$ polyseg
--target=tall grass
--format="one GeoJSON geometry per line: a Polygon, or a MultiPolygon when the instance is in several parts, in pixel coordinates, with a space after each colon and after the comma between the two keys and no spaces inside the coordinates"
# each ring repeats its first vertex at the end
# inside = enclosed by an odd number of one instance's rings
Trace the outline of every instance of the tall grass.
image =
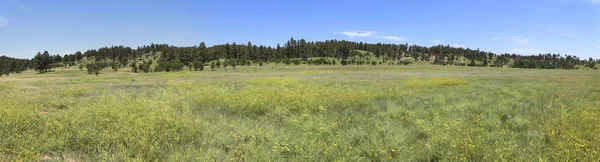
{"type": "MultiPolygon", "coordinates": [[[[259,71],[252,75],[229,73],[225,76],[189,73],[162,73],[137,76],[117,75],[105,78],[83,77],[53,80],[30,80],[22,82],[1,82],[0,109],[0,161],[37,161],[41,160],[110,161],[596,161],[600,160],[600,124],[600,84],[595,77],[580,78],[540,76],[536,81],[525,77],[407,77],[397,74],[366,79],[349,71],[309,73],[293,70],[294,75],[279,76],[259,71]]],[[[276,73],[287,74],[282,70],[276,73]]]]}

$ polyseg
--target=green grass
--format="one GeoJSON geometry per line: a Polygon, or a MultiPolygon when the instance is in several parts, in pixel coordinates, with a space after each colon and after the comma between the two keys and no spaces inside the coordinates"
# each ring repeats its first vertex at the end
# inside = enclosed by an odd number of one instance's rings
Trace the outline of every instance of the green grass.
{"type": "Polygon", "coordinates": [[[270,64],[262,67],[239,66],[235,69],[197,72],[186,70],[174,73],[135,74],[124,68],[116,72],[106,68],[98,77],[76,69],[57,69],[53,72],[38,74],[28,71],[21,75],[0,76],[0,161],[37,161],[41,160],[108,161],[433,161],[600,161],[600,72],[593,70],[552,70],[488,68],[447,67],[418,64],[407,66],[290,66],[270,64]]]}

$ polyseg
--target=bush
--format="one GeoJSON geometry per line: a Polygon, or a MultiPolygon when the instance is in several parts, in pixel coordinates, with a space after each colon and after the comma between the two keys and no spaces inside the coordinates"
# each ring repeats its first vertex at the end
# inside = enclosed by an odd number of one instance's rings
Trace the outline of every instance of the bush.
{"type": "Polygon", "coordinates": [[[101,73],[99,72],[104,69],[105,67],[106,69],[107,63],[99,62],[93,62],[86,65],[86,66],[88,74],[93,74],[97,75],[101,73]]]}
{"type": "Polygon", "coordinates": [[[398,64],[399,65],[408,65],[412,64],[412,62],[408,60],[401,60],[403,61],[399,61],[398,64]]]}

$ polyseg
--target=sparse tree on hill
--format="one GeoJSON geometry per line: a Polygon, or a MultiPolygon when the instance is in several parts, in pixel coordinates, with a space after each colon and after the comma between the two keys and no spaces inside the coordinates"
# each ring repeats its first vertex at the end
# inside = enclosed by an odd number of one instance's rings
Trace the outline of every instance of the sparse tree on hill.
{"type": "Polygon", "coordinates": [[[222,64],[220,60],[217,60],[216,63],[216,67],[219,68],[220,68],[221,64],[222,64]]]}
{"type": "Polygon", "coordinates": [[[487,67],[488,65],[487,57],[486,59],[485,57],[483,64],[484,67],[487,67]]]}
{"type": "Polygon", "coordinates": [[[193,62],[193,67],[195,71],[199,71],[198,70],[202,71],[204,67],[204,63],[200,61],[197,60],[193,62]]]}
{"type": "Polygon", "coordinates": [[[98,75],[102,69],[106,68],[106,67],[105,63],[95,62],[91,63],[90,63],[86,65],[86,66],[88,73],[89,74],[93,74],[98,75]]]}
{"type": "Polygon", "coordinates": [[[35,66],[34,69],[40,73],[46,72],[46,71],[50,70],[52,61],[48,52],[49,51],[44,51],[44,53],[42,54],[38,52],[36,56],[34,58],[35,62],[35,66]]]}

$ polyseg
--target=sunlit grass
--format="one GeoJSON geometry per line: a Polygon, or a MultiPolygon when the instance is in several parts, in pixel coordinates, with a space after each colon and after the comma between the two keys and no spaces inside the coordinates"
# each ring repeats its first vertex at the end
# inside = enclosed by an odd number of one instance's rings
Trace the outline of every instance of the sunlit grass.
{"type": "Polygon", "coordinates": [[[479,68],[454,68],[442,69],[430,66],[393,68],[387,67],[354,67],[322,68],[307,66],[275,67],[239,67],[235,70],[167,73],[133,74],[123,70],[117,72],[105,71],[99,76],[88,75],[78,70],[67,70],[44,74],[26,74],[0,78],[0,161],[74,160],[81,161],[339,161],[598,161],[600,147],[600,76],[592,71],[538,70],[479,68]]]}

